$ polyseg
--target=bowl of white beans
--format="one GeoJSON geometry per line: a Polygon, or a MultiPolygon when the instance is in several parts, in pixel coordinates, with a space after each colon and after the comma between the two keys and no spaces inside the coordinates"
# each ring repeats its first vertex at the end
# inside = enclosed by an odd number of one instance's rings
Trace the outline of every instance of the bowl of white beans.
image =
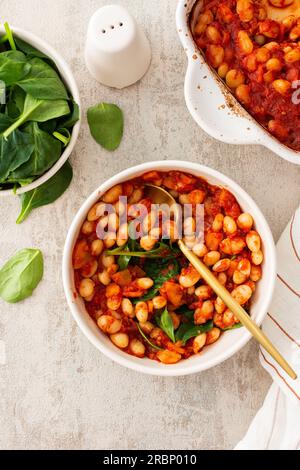
{"type": "MultiPolygon", "coordinates": [[[[155,258],[158,249],[165,246],[165,240],[154,240],[154,229],[146,228],[147,233],[138,237],[133,249],[128,248],[130,227],[133,215],[119,226],[116,237],[109,231],[101,236],[103,227],[109,226],[108,219],[115,225],[123,213],[121,196],[128,196],[128,207],[134,210],[139,202],[147,203],[143,194],[144,184],[152,183],[168,189],[180,204],[188,202],[203,204],[205,216],[205,237],[202,243],[194,235],[184,232],[185,242],[191,244],[191,248],[211,269],[218,278],[244,307],[259,326],[263,322],[272,298],[276,275],[276,258],[274,241],[267,221],[254,201],[238,184],[218,171],[201,165],[184,161],[156,161],[130,168],[114,176],[100,185],[87,199],[77,213],[68,232],[63,255],[63,281],[66,298],[73,317],[88,340],[100,351],[112,360],[135,371],[158,376],[177,376],[197,373],[219,364],[240,350],[251,338],[250,334],[234,317],[198,275],[185,262],[176,251],[175,237],[172,222],[168,223],[171,252],[165,251],[155,258]],[[168,263],[168,258],[179,270],[159,284],[164,271],[158,263],[168,263]],[[116,214],[102,215],[103,205],[111,202],[116,209],[116,214]],[[191,321],[197,333],[186,332],[191,321]],[[127,252],[135,253],[142,249],[142,256],[137,255],[125,256],[127,252]]],[[[194,219],[190,217],[184,221],[185,229],[194,219]]],[[[144,228],[149,220],[146,215],[141,224],[144,228]]]]}

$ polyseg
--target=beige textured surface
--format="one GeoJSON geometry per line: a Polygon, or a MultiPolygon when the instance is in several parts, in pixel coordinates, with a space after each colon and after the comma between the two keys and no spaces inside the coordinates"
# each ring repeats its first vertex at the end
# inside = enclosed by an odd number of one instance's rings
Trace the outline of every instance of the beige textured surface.
{"type": "Polygon", "coordinates": [[[252,342],[233,358],[210,371],[189,377],[169,379],[142,376],[112,363],[93,348],[76,326],[66,305],[61,282],[61,259],[64,240],[71,220],[86,196],[100,183],[120,170],[144,161],[173,158],[205,163],[231,176],[249,192],[262,208],[277,239],[300,200],[300,168],[287,163],[261,147],[234,147],[214,141],[198,128],[186,110],[183,95],[183,82],[186,64],[186,58],[178,40],[174,19],[177,0],[125,0],[118,2],[128,6],[144,25],[153,47],[153,61],[150,71],[141,83],[124,91],[109,90],[99,85],[88,75],[83,62],[84,37],[89,16],[101,5],[109,2],[98,0],[1,0],[1,17],[14,25],[29,29],[43,37],[59,50],[70,63],[80,87],[84,110],[90,105],[103,100],[119,103],[126,114],[126,133],[120,149],[112,155],[100,149],[90,137],[85,121],[73,158],[75,177],[71,188],[55,205],[35,211],[21,227],[14,224],[20,204],[14,197],[0,201],[0,220],[1,240],[0,263],[20,248],[37,246],[42,249],[45,257],[45,277],[31,299],[15,306],[9,306],[0,301],[0,341],[4,342],[7,356],[6,365],[0,365],[0,447],[5,449],[24,448],[99,448],[230,449],[244,434],[252,418],[260,406],[271,381],[259,364],[256,345],[252,342]]]}

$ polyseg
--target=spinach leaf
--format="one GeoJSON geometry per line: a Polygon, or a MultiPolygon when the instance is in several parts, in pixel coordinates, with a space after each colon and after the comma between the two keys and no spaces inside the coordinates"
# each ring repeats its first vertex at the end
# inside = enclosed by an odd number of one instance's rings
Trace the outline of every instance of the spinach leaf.
{"type": "MultiPolygon", "coordinates": [[[[26,121],[31,121],[44,122],[64,115],[69,113],[69,107],[67,101],[63,100],[55,100],[51,101],[43,100],[36,99],[30,95],[27,95],[25,99],[23,114],[26,118],[26,121]]],[[[25,122],[23,119],[23,123],[25,122]]]]}
{"type": "Polygon", "coordinates": [[[107,150],[112,151],[118,148],[122,140],[124,125],[124,120],[123,113],[117,105],[106,103],[101,103],[88,109],[87,116],[91,134],[98,144],[105,148],[107,150]]]}
{"type": "Polygon", "coordinates": [[[61,128],[69,129],[73,127],[77,122],[80,118],[80,110],[79,106],[76,102],[72,100],[70,103],[70,106],[71,110],[70,114],[61,119],[58,123],[58,127],[61,128]]]}
{"type": "Polygon", "coordinates": [[[179,274],[180,268],[178,262],[175,258],[171,260],[167,258],[168,259],[154,260],[147,260],[143,268],[147,275],[153,279],[154,283],[151,289],[143,296],[135,300],[133,298],[133,303],[136,303],[140,301],[145,301],[153,299],[157,294],[159,290],[163,285],[167,281],[173,278],[179,274]]]}
{"type": "Polygon", "coordinates": [[[123,255],[140,258],[167,258],[174,257],[174,251],[166,244],[162,242],[158,242],[158,247],[152,250],[148,251],[141,250],[139,245],[137,243],[137,251],[133,251],[127,250],[128,244],[124,246],[119,247],[113,250],[109,250],[106,252],[110,255],[123,255]]]}
{"type": "Polygon", "coordinates": [[[0,137],[0,182],[6,180],[9,174],[23,164],[28,161],[32,153],[34,146],[34,144],[31,136],[26,133],[16,130],[6,139],[4,137],[0,137]]]}
{"type": "Polygon", "coordinates": [[[53,133],[57,128],[57,119],[53,119],[48,121],[40,123],[39,124],[40,129],[41,129],[48,133],[52,135],[53,133]]]}
{"type": "Polygon", "coordinates": [[[42,59],[48,59],[48,57],[44,54],[32,46],[28,44],[28,43],[17,37],[14,38],[18,50],[22,51],[24,53],[28,56],[34,57],[38,57],[42,59]]]}
{"type": "Polygon", "coordinates": [[[121,270],[123,270],[127,268],[129,264],[132,257],[129,253],[132,248],[133,248],[134,240],[130,239],[128,243],[124,249],[124,252],[128,252],[128,254],[119,255],[118,258],[118,264],[121,270]]]}
{"type": "Polygon", "coordinates": [[[37,57],[28,60],[28,63],[31,67],[28,75],[20,80],[19,79],[15,81],[25,92],[33,96],[34,98],[42,100],[68,100],[68,93],[62,81],[57,73],[52,66],[51,66],[43,60],[37,57]]]}
{"type": "Polygon", "coordinates": [[[33,182],[34,180],[34,178],[28,178],[26,179],[22,179],[18,180],[18,186],[15,182],[15,185],[14,190],[17,190],[19,184],[22,187],[27,185],[33,182]]]}
{"type": "Polygon", "coordinates": [[[167,309],[168,308],[165,308],[161,315],[156,314],[155,319],[158,325],[167,335],[175,344],[175,335],[173,322],[171,317],[167,309]]]}
{"type": "Polygon", "coordinates": [[[230,327],[222,329],[222,331],[227,331],[241,328],[242,327],[244,326],[240,323],[237,323],[230,327]]]}
{"type": "Polygon", "coordinates": [[[30,95],[26,95],[23,112],[19,118],[7,129],[2,134],[5,139],[16,129],[26,122],[31,121],[44,122],[61,116],[69,113],[69,107],[67,101],[63,100],[51,101],[41,100],[37,99],[30,95]]]}
{"type": "Polygon", "coordinates": [[[181,307],[176,310],[176,313],[186,316],[184,317],[188,319],[188,320],[193,321],[194,317],[194,310],[189,309],[187,305],[182,305],[181,307]]]}
{"type": "Polygon", "coordinates": [[[134,238],[134,229],[131,222],[130,221],[128,228],[128,233],[129,237],[127,243],[120,247],[119,246],[119,250],[122,251],[127,254],[119,255],[118,258],[118,264],[121,270],[123,270],[127,268],[130,262],[132,257],[129,253],[139,249],[140,247],[136,240],[134,238]]]}
{"type": "Polygon", "coordinates": [[[0,297],[7,302],[12,303],[18,302],[30,296],[41,280],[43,276],[43,257],[41,251],[36,249],[23,249],[17,253],[4,265],[0,271],[0,297]]]}
{"type": "Polygon", "coordinates": [[[141,301],[145,301],[152,300],[157,294],[158,290],[154,285],[145,295],[136,299],[132,299],[132,303],[135,304],[141,301]]]}
{"type": "Polygon", "coordinates": [[[9,51],[0,53],[0,78],[6,85],[8,87],[27,76],[31,68],[30,64],[26,63],[26,59],[25,55],[21,52],[15,51],[9,51]]]}
{"type": "Polygon", "coordinates": [[[132,257],[129,255],[122,255],[118,257],[118,262],[117,260],[120,270],[123,270],[127,268],[129,264],[132,257]]]}
{"type": "Polygon", "coordinates": [[[16,104],[13,100],[9,100],[5,108],[5,114],[11,118],[13,120],[17,119],[20,113],[19,114],[19,110],[16,104]]]}
{"type": "Polygon", "coordinates": [[[172,259],[168,258],[166,258],[159,260],[147,260],[143,268],[146,273],[148,277],[155,279],[156,286],[160,288],[166,281],[173,278],[179,274],[180,270],[178,262],[176,258],[172,259]]]}
{"type": "Polygon", "coordinates": [[[39,176],[45,173],[59,158],[61,154],[61,143],[47,133],[40,129],[36,122],[32,122],[23,130],[31,136],[34,144],[34,148],[29,160],[9,175],[9,180],[12,181],[24,180],[27,178],[34,176],[39,176]]]}
{"type": "Polygon", "coordinates": [[[213,322],[212,320],[202,325],[195,325],[195,324],[191,322],[187,323],[182,323],[176,333],[176,341],[180,340],[181,341],[183,345],[185,345],[187,341],[191,338],[195,337],[202,333],[210,331],[213,327],[213,322]]]}
{"type": "Polygon", "coordinates": [[[134,246],[139,246],[135,240],[129,239],[128,243],[124,246],[115,249],[106,251],[107,254],[116,256],[119,255],[118,262],[120,269],[126,269],[132,257],[138,257],[145,258],[145,264],[142,265],[142,269],[146,272],[147,275],[153,279],[154,283],[151,289],[143,296],[137,299],[132,299],[133,303],[150,300],[154,297],[165,282],[179,274],[180,268],[177,259],[174,257],[177,255],[177,251],[172,252],[169,246],[162,243],[164,252],[165,254],[166,247],[169,251],[168,254],[160,257],[154,256],[149,252],[132,252],[129,250],[134,246]],[[149,253],[149,257],[144,255],[149,253]]]}
{"type": "Polygon", "coordinates": [[[71,135],[68,129],[63,128],[59,128],[59,129],[54,132],[53,131],[53,136],[58,140],[63,143],[63,146],[66,147],[69,143],[71,139],[71,135]]]}
{"type": "Polygon", "coordinates": [[[6,37],[9,43],[12,50],[16,50],[16,46],[14,38],[11,30],[8,23],[6,22],[5,21],[4,26],[6,33],[6,37]]]}
{"type": "Polygon", "coordinates": [[[14,50],[7,50],[9,51],[4,51],[1,55],[1,57],[6,58],[13,61],[13,60],[20,61],[24,63],[26,63],[26,57],[24,53],[20,51],[14,50]]]}
{"type": "Polygon", "coordinates": [[[1,51],[5,51],[3,44],[7,41],[7,35],[4,35],[0,37],[0,49],[1,51]]]}
{"type": "Polygon", "coordinates": [[[9,115],[1,113],[0,116],[0,134],[6,130],[13,122],[13,120],[9,115]]]}
{"type": "Polygon", "coordinates": [[[66,191],[70,184],[73,176],[72,168],[68,160],[65,164],[55,175],[42,185],[35,189],[20,196],[22,207],[21,212],[16,222],[18,224],[22,223],[28,216],[33,209],[46,205],[50,204],[56,200],[66,191]]]}
{"type": "Polygon", "coordinates": [[[22,89],[17,86],[15,86],[11,88],[10,101],[12,101],[16,106],[18,110],[19,111],[18,116],[23,112],[26,95],[26,94],[22,89]]]}
{"type": "Polygon", "coordinates": [[[159,347],[152,343],[147,337],[142,330],[139,324],[137,323],[136,322],[139,331],[144,340],[153,348],[157,350],[161,350],[163,349],[159,347]]]}

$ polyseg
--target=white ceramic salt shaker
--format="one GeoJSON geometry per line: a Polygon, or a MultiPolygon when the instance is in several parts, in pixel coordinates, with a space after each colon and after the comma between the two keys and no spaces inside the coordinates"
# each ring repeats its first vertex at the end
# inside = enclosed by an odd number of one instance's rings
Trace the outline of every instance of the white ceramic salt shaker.
{"type": "Polygon", "coordinates": [[[143,31],[132,16],[123,6],[117,5],[109,5],[101,8],[94,13],[89,22],[85,54],[85,58],[87,67],[93,77],[102,84],[120,89],[131,85],[139,80],[147,71],[151,61],[151,52],[150,45],[143,31]]]}

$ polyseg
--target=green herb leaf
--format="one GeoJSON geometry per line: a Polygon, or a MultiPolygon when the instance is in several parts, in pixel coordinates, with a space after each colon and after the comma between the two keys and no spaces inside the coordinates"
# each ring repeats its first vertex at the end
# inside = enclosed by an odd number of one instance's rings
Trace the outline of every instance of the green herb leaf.
{"type": "Polygon", "coordinates": [[[98,144],[105,148],[107,150],[112,151],[118,148],[122,140],[124,125],[124,120],[122,111],[116,104],[101,103],[88,109],[87,116],[91,134],[98,144]]]}
{"type": "Polygon", "coordinates": [[[139,324],[137,323],[136,322],[139,331],[144,340],[153,348],[157,350],[161,350],[163,349],[159,347],[152,343],[147,337],[142,330],[139,324]]]}
{"type": "Polygon", "coordinates": [[[191,322],[187,323],[182,323],[176,333],[176,341],[180,340],[181,341],[183,345],[191,338],[195,337],[202,333],[204,333],[210,331],[213,327],[213,321],[208,321],[208,322],[202,325],[195,325],[195,324],[191,322]]]}
{"type": "Polygon", "coordinates": [[[158,325],[167,335],[175,344],[175,338],[174,327],[172,319],[167,309],[168,308],[165,308],[161,315],[156,315],[155,318],[158,325]]]}
{"type": "Polygon", "coordinates": [[[30,296],[41,280],[43,275],[43,257],[41,251],[36,249],[24,249],[15,254],[2,268],[0,271],[0,297],[7,302],[12,303],[18,302],[30,296]]]}
{"type": "Polygon", "coordinates": [[[24,193],[20,197],[22,208],[21,212],[16,222],[18,224],[22,223],[29,215],[32,210],[39,207],[52,203],[56,200],[66,191],[70,184],[72,179],[73,173],[72,168],[68,160],[65,164],[55,175],[42,185],[35,189],[29,192],[24,193]]]}

